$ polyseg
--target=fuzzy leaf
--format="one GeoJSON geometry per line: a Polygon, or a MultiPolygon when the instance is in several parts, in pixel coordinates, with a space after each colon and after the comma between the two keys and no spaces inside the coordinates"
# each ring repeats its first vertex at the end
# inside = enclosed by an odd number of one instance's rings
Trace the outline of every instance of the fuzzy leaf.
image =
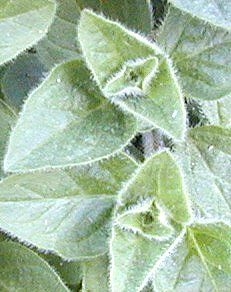
{"type": "Polygon", "coordinates": [[[1,162],[0,169],[0,177],[1,177],[3,173],[2,170],[2,163],[3,157],[4,159],[6,145],[10,134],[11,129],[13,126],[16,120],[16,116],[14,112],[12,110],[4,101],[0,99],[0,164],[1,162]]]}
{"type": "Polygon", "coordinates": [[[180,145],[178,146],[174,155],[177,157],[178,162],[183,170],[185,180],[190,196],[191,201],[194,206],[194,216],[201,220],[222,220],[226,222],[231,222],[231,206],[230,202],[231,186],[230,170],[231,166],[231,130],[216,126],[204,126],[202,127],[195,128],[189,131],[189,138],[184,145],[180,145]]]}
{"type": "Polygon", "coordinates": [[[82,259],[104,253],[107,249],[107,238],[110,224],[112,208],[113,208],[116,196],[116,192],[120,189],[122,182],[127,179],[136,167],[133,161],[126,156],[121,154],[120,156],[101,162],[86,166],[81,166],[67,170],[55,170],[48,172],[38,172],[11,176],[4,180],[0,184],[0,228],[24,241],[32,244],[42,249],[53,251],[57,253],[64,258],[69,259],[82,259]]]}
{"type": "Polygon", "coordinates": [[[212,100],[217,99],[231,94],[231,52],[231,33],[230,33],[219,28],[213,28],[210,24],[206,24],[202,21],[187,14],[183,14],[177,9],[171,8],[157,38],[158,43],[160,43],[165,51],[170,55],[173,60],[175,65],[178,69],[182,85],[188,97],[198,98],[205,100],[212,100]]]}
{"type": "Polygon", "coordinates": [[[37,292],[46,291],[54,291],[61,292],[65,292],[69,291],[58,276],[45,261],[32,251],[28,248],[24,247],[17,243],[4,241],[6,242],[0,242],[0,256],[1,260],[0,271],[0,290],[4,292],[5,291],[33,291],[37,292]]]}
{"type": "Polygon", "coordinates": [[[231,2],[228,0],[201,0],[197,1],[183,0],[169,0],[169,2],[179,9],[190,14],[191,16],[200,18],[201,19],[206,22],[208,22],[216,26],[218,26],[224,29],[231,30],[231,2]]]}
{"type": "Polygon", "coordinates": [[[93,74],[96,81],[107,98],[119,105],[122,109],[131,113],[138,118],[154,126],[161,128],[172,136],[178,139],[182,138],[185,130],[185,110],[183,105],[181,93],[170,62],[156,45],[148,41],[139,35],[132,32],[123,27],[118,23],[111,21],[88,10],[84,10],[81,17],[78,32],[79,38],[86,61],[93,74]]]}
{"type": "Polygon", "coordinates": [[[126,115],[101,96],[94,83],[90,80],[90,76],[88,71],[79,60],[61,65],[55,69],[41,85],[41,86],[32,93],[26,102],[17,124],[11,135],[9,146],[4,165],[6,171],[17,172],[23,171],[23,172],[41,168],[62,167],[89,163],[110,156],[122,149],[130,140],[136,132],[136,121],[131,117],[126,115]]]}
{"type": "Polygon", "coordinates": [[[46,33],[48,28],[53,20],[53,16],[55,11],[55,5],[54,1],[50,0],[40,0],[36,1],[22,0],[13,1],[7,0],[0,6],[0,29],[1,33],[0,44],[0,64],[4,63],[10,60],[15,57],[24,50],[38,42],[46,33]]]}
{"type": "Polygon", "coordinates": [[[82,291],[85,292],[93,291],[96,292],[105,292],[110,291],[109,288],[109,262],[108,258],[105,254],[104,256],[98,257],[94,259],[91,259],[91,261],[84,261],[82,264],[83,270],[83,274],[82,291]]]}
{"type": "Polygon", "coordinates": [[[183,238],[185,233],[184,229],[180,225],[191,221],[191,213],[183,185],[181,174],[174,160],[170,154],[166,152],[162,153],[155,155],[138,168],[137,171],[120,192],[110,248],[111,254],[111,283],[112,291],[139,291],[146,286],[151,276],[160,263],[183,238]]]}
{"type": "Polygon", "coordinates": [[[231,227],[221,223],[213,224],[199,224],[188,228],[187,237],[175,247],[171,254],[167,256],[158,268],[153,276],[153,290],[158,292],[175,291],[193,291],[197,292],[216,291],[228,291],[231,284],[231,252],[230,254],[231,246],[231,237],[230,239],[231,227]]]}

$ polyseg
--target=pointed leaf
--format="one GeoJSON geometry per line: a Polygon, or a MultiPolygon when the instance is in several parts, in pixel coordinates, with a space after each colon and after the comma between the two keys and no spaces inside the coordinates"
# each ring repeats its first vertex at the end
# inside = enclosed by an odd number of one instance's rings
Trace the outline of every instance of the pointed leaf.
{"type": "Polygon", "coordinates": [[[0,271],[0,287],[1,291],[33,291],[37,292],[44,291],[54,291],[54,287],[56,292],[65,292],[69,291],[58,276],[45,261],[32,251],[28,248],[24,247],[17,243],[4,241],[6,242],[0,242],[0,256],[1,260],[0,271]]]}
{"type": "Polygon", "coordinates": [[[118,212],[123,213],[126,208],[136,205],[139,200],[150,200],[155,201],[158,205],[162,209],[174,220],[180,223],[190,221],[190,209],[186,191],[185,191],[181,172],[172,156],[167,152],[162,152],[162,153],[155,155],[141,166],[126,186],[121,193],[118,212]]]}
{"type": "Polygon", "coordinates": [[[50,0],[39,0],[37,1],[21,0],[14,1],[6,0],[3,5],[1,3],[0,12],[0,29],[1,33],[0,46],[0,64],[4,63],[10,60],[15,57],[24,50],[38,42],[46,33],[48,28],[52,21],[55,10],[55,5],[54,1],[50,0]]]}
{"type": "MultiPolygon", "coordinates": [[[[211,100],[218,99],[225,96],[230,95],[231,89],[231,52],[231,33],[218,28],[214,28],[210,24],[206,24],[202,21],[187,14],[183,14],[177,9],[171,8],[157,38],[158,43],[160,43],[165,51],[171,56],[178,70],[183,88],[188,96],[205,100],[211,100]]],[[[196,9],[201,10],[201,6],[191,4],[197,7],[196,9]]]]}
{"type": "Polygon", "coordinates": [[[40,249],[53,251],[67,259],[82,259],[104,253],[107,249],[107,240],[111,219],[111,215],[117,192],[121,187],[122,182],[127,180],[136,167],[133,161],[123,154],[119,156],[103,162],[98,162],[91,165],[78,167],[65,170],[55,170],[48,172],[37,172],[26,174],[11,176],[4,180],[0,184],[0,228],[24,241],[39,247],[40,249]]]}
{"type": "Polygon", "coordinates": [[[196,1],[184,0],[169,0],[169,2],[179,9],[190,14],[191,16],[200,18],[204,21],[228,30],[231,30],[231,4],[229,0],[202,0],[195,2],[196,1]]]}
{"type": "Polygon", "coordinates": [[[111,21],[88,10],[84,10],[82,13],[78,30],[78,35],[87,64],[93,74],[95,79],[105,96],[121,107],[122,109],[131,113],[139,119],[143,120],[147,123],[162,129],[175,138],[182,138],[185,128],[185,111],[180,90],[171,63],[154,43],[151,43],[138,34],[128,30],[118,23],[111,21]]]}
{"type": "Polygon", "coordinates": [[[40,168],[61,167],[89,163],[111,155],[121,150],[132,138],[136,131],[136,121],[131,117],[122,113],[119,109],[109,103],[103,98],[93,82],[91,82],[89,72],[79,60],[61,65],[55,69],[41,85],[40,87],[33,92],[27,100],[18,122],[15,128],[12,132],[4,166],[6,171],[17,172],[22,171],[24,172],[40,168]]]}

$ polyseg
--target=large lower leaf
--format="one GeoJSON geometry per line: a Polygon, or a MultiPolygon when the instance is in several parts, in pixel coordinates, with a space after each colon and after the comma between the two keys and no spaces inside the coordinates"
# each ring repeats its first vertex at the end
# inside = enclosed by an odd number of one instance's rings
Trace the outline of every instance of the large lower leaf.
{"type": "Polygon", "coordinates": [[[118,23],[111,21],[88,10],[84,10],[81,17],[78,32],[79,38],[85,59],[97,82],[106,97],[120,106],[123,110],[131,113],[139,119],[151,125],[162,129],[175,138],[179,139],[183,136],[185,128],[185,110],[183,105],[181,92],[174,74],[171,63],[154,43],[151,43],[139,35],[132,32],[123,27],[118,23]]]}
{"type": "Polygon", "coordinates": [[[187,195],[184,190],[183,183],[180,171],[171,155],[167,152],[163,152],[155,155],[138,168],[135,174],[127,183],[121,191],[119,196],[114,227],[110,246],[111,258],[111,283],[112,291],[139,291],[144,288],[160,263],[171,252],[175,245],[182,241],[185,233],[184,229],[180,225],[190,222],[191,218],[189,204],[187,199],[187,195]]]}
{"type": "Polygon", "coordinates": [[[4,157],[6,149],[6,145],[10,134],[11,129],[15,123],[16,117],[15,113],[12,110],[4,101],[0,99],[0,164],[1,162],[0,171],[0,178],[2,175],[2,161],[4,157]]]}
{"type": "MultiPolygon", "coordinates": [[[[197,18],[194,18],[187,14],[183,14],[177,9],[171,8],[162,27],[157,40],[173,59],[178,70],[183,88],[188,96],[205,100],[209,100],[218,99],[225,96],[230,95],[231,89],[231,68],[230,64],[231,60],[231,33],[230,33],[219,28],[213,28],[210,24],[206,24],[197,18]]],[[[201,6],[192,4],[200,10],[201,6]]]]}
{"type": "Polygon", "coordinates": [[[206,22],[208,22],[216,26],[218,26],[228,30],[231,30],[231,2],[228,0],[200,0],[196,2],[195,1],[185,0],[169,0],[174,6],[185,12],[189,13],[191,16],[200,18],[201,19],[206,22]]]}
{"type": "Polygon", "coordinates": [[[82,259],[104,253],[107,249],[107,240],[111,219],[111,215],[117,192],[121,187],[122,182],[127,180],[136,167],[134,163],[128,157],[121,154],[122,155],[112,159],[86,166],[81,166],[67,170],[55,170],[48,172],[37,172],[28,174],[16,175],[8,177],[0,183],[0,228],[24,241],[32,244],[42,249],[54,251],[63,257],[69,259],[82,259]]]}
{"type": "Polygon", "coordinates": [[[26,102],[17,124],[11,135],[8,151],[5,160],[5,170],[14,172],[25,171],[41,168],[61,167],[89,163],[114,154],[123,148],[130,140],[134,135],[136,131],[136,122],[134,118],[124,114],[115,106],[110,104],[106,99],[104,99],[94,83],[90,79],[90,74],[80,61],[74,61],[60,66],[55,69],[41,85],[41,86],[32,93],[26,102]]]}
{"type": "Polygon", "coordinates": [[[1,260],[0,271],[0,289],[2,292],[13,291],[17,291],[21,292],[32,291],[38,292],[45,291],[49,292],[54,291],[61,292],[65,292],[69,291],[58,276],[45,261],[36,254],[29,249],[24,247],[17,243],[4,241],[6,242],[0,242],[0,256],[1,260]]]}
{"type": "Polygon", "coordinates": [[[29,47],[33,45],[41,39],[46,34],[47,30],[53,19],[54,14],[55,10],[55,4],[53,0],[40,0],[36,1],[22,0],[13,1],[7,0],[2,4],[1,2],[0,13],[0,29],[1,33],[0,44],[0,64],[4,63],[10,60],[15,57],[24,50],[29,47]]]}

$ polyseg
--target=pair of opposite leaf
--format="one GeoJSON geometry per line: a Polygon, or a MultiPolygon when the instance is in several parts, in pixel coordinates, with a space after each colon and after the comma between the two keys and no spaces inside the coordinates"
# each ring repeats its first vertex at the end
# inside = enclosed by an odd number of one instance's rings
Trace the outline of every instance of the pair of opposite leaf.
{"type": "Polygon", "coordinates": [[[139,35],[126,29],[119,24],[106,19],[88,10],[83,10],[78,29],[78,37],[87,63],[100,89],[91,81],[90,74],[82,61],[72,61],[59,66],[52,71],[50,75],[28,98],[16,126],[11,135],[7,153],[5,158],[4,167],[6,171],[16,172],[49,167],[58,167],[89,163],[109,156],[120,151],[134,136],[140,128],[139,123],[146,124],[150,127],[158,127],[176,139],[181,139],[184,135],[186,124],[186,117],[182,95],[172,68],[171,62],[155,44],[151,43],[139,35]],[[104,147],[100,147],[103,140],[104,147]]]}

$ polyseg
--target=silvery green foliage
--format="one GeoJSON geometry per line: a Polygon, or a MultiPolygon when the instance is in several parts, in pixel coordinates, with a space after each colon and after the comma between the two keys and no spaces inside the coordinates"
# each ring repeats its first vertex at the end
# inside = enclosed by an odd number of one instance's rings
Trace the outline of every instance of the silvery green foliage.
{"type": "Polygon", "coordinates": [[[0,0],[0,163],[0,291],[15,291],[148,292],[229,292],[231,285],[231,136],[230,93],[231,89],[230,0],[167,1],[153,0],[60,0],[18,1],[0,0]],[[152,19],[151,3],[168,13],[152,19]],[[133,138],[140,136],[145,154],[139,155],[133,138]],[[157,28],[160,19],[164,19],[162,25],[157,28]]]}

